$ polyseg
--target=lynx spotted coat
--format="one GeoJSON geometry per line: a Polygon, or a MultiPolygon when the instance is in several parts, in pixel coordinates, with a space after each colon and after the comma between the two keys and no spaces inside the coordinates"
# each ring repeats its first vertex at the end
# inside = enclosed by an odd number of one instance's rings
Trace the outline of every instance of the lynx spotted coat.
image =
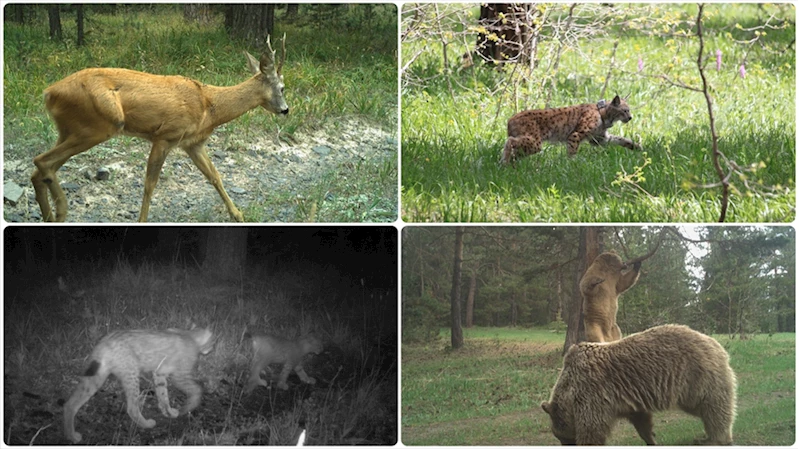
{"type": "Polygon", "coordinates": [[[183,330],[169,329],[165,331],[135,330],[113,332],[104,337],[95,348],[91,356],[89,366],[78,387],[64,406],[64,430],[66,438],[77,444],[83,437],[74,429],[74,418],[78,411],[96,392],[111,373],[118,378],[124,389],[127,403],[127,413],[135,423],[144,428],[152,428],[157,423],[152,419],[146,419],[141,415],[139,399],[139,375],[143,372],[152,372],[160,411],[164,416],[172,418],[192,411],[200,404],[202,389],[192,378],[192,373],[200,353],[207,354],[213,349],[212,331],[206,329],[183,330]],[[187,401],[179,411],[170,406],[166,379],[171,376],[173,385],[187,395],[187,401]]]}
{"type": "Polygon", "coordinates": [[[628,139],[608,134],[607,130],[617,121],[626,123],[632,119],[629,107],[625,100],[616,95],[610,103],[584,104],[572,106],[539,110],[525,110],[514,115],[508,122],[508,137],[501,158],[500,163],[511,163],[522,157],[540,152],[542,141],[557,142],[566,142],[568,146],[569,157],[576,155],[580,143],[586,140],[593,145],[615,144],[633,150],[640,150],[641,146],[628,139]]]}

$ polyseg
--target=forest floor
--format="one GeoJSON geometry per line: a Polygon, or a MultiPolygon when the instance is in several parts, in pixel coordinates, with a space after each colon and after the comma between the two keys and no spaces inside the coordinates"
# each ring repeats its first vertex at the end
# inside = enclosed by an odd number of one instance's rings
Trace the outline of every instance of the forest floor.
{"type": "MultiPolygon", "coordinates": [[[[395,130],[388,130],[357,117],[328,121],[317,127],[304,127],[287,139],[278,138],[278,134],[268,130],[259,135],[235,135],[217,131],[208,141],[207,150],[232,200],[250,222],[304,222],[308,221],[391,222],[397,218],[397,170],[398,148],[395,130]]],[[[67,222],[130,222],[138,220],[150,143],[144,140],[123,137],[111,140],[69,160],[58,172],[59,180],[66,193],[69,206],[67,222]],[[109,180],[99,181],[93,176],[101,166],[108,168],[111,174],[109,180]]],[[[151,202],[148,222],[232,222],[218,194],[184,152],[175,149],[167,158],[151,202]]],[[[21,200],[14,204],[5,203],[4,218],[9,222],[41,222],[41,214],[29,179],[34,167],[31,159],[14,157],[28,152],[14,147],[31,143],[5,142],[3,171],[4,183],[13,182],[25,189],[21,200]]]]}
{"type": "MultiPolygon", "coordinates": [[[[565,334],[530,328],[527,337],[520,337],[518,329],[491,328],[475,331],[472,337],[466,329],[464,347],[454,352],[448,346],[448,335],[427,346],[402,344],[402,422],[401,441],[407,445],[492,445],[535,446],[560,444],[550,431],[550,420],[539,404],[548,398],[563,362],[560,354],[565,334]]],[[[715,336],[729,353],[738,382],[738,404],[733,436],[735,445],[792,445],[795,441],[795,334],[782,333],[771,335],[755,335],[743,340],[715,336]]],[[[658,445],[690,445],[704,434],[701,420],[678,411],[655,413],[654,426],[658,445]]],[[[622,422],[617,425],[606,444],[615,446],[644,444],[630,423],[622,422]]]]}

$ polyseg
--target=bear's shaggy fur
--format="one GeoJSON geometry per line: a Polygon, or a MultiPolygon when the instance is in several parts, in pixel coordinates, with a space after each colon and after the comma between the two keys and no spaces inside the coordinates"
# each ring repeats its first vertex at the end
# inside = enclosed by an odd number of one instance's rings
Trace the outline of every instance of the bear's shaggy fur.
{"type": "Polygon", "coordinates": [[[618,297],[637,282],[640,271],[640,262],[636,263],[633,268],[622,275],[622,271],[628,268],[617,254],[613,252],[605,252],[596,257],[581,279],[580,284],[580,290],[584,300],[583,304],[585,336],[587,342],[609,342],[621,339],[622,333],[616,322],[616,317],[618,306],[618,297]]]}
{"type": "Polygon", "coordinates": [[[652,412],[678,407],[684,411],[702,419],[706,435],[704,443],[714,445],[732,445],[732,431],[736,405],[736,377],[729,365],[728,354],[716,340],[682,325],[662,325],[611,343],[581,343],[570,347],[565,356],[562,371],[554,387],[549,401],[540,405],[550,415],[552,432],[563,444],[594,445],[604,444],[615,422],[621,418],[631,421],[641,438],[649,445],[656,445],[652,428],[652,412]]]}

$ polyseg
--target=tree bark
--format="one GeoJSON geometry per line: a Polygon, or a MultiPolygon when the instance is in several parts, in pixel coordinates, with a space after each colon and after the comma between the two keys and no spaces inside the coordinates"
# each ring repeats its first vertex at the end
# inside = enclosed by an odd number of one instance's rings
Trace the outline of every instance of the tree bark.
{"type": "Polygon", "coordinates": [[[478,25],[485,29],[487,33],[479,33],[477,40],[477,53],[486,63],[501,62],[508,60],[514,60],[518,62],[526,62],[525,56],[522,52],[523,46],[529,39],[531,30],[527,20],[527,11],[528,5],[520,4],[481,4],[478,25]],[[492,35],[497,39],[488,37],[492,35]]]}
{"type": "Polygon", "coordinates": [[[564,304],[564,311],[567,315],[564,319],[567,324],[566,340],[564,344],[563,353],[565,353],[572,345],[585,340],[585,333],[583,319],[583,299],[580,291],[579,284],[583,275],[592,262],[601,253],[601,227],[581,227],[580,232],[580,240],[578,250],[578,263],[574,275],[574,287],[570,298],[568,298],[568,304],[564,304]]]}
{"type": "Polygon", "coordinates": [[[205,256],[203,264],[203,271],[209,276],[222,280],[235,280],[241,277],[246,259],[247,239],[247,229],[240,227],[209,227],[205,248],[205,256]]]}
{"type": "Polygon", "coordinates": [[[299,4],[295,3],[291,4],[287,4],[287,9],[285,19],[288,20],[296,20],[299,14],[299,4]]]}
{"type": "Polygon", "coordinates": [[[455,228],[455,238],[452,285],[450,298],[451,302],[451,343],[453,349],[460,349],[463,345],[463,337],[461,325],[461,309],[460,304],[461,290],[460,286],[461,282],[461,274],[463,255],[463,237],[465,230],[465,226],[459,226],[455,228]]]}
{"type": "Polygon", "coordinates": [[[465,326],[467,328],[473,327],[474,297],[475,299],[477,280],[477,271],[473,270],[471,273],[466,305],[465,326]]]}
{"type": "Polygon", "coordinates": [[[225,17],[224,24],[229,35],[233,38],[245,40],[255,44],[261,45],[265,42],[267,35],[272,35],[274,28],[274,18],[275,4],[271,3],[269,4],[230,4],[223,6],[224,16],[225,17]]]}
{"type": "Polygon", "coordinates": [[[84,23],[84,9],[82,4],[75,4],[76,12],[77,39],[76,44],[78,46],[83,46],[85,42],[84,23]]]}
{"type": "Polygon", "coordinates": [[[183,4],[183,12],[184,20],[188,22],[194,22],[200,24],[206,24],[210,22],[211,18],[210,4],[183,4]]]}
{"type": "Polygon", "coordinates": [[[60,18],[60,5],[55,4],[48,7],[49,29],[49,35],[50,39],[60,41],[62,38],[62,28],[60,18]]]}

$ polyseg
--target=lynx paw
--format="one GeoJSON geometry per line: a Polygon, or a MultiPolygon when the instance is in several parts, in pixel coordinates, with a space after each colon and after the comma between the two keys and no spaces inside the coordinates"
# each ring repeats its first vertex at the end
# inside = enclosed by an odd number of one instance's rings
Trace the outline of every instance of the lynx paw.
{"type": "Polygon", "coordinates": [[[152,419],[145,419],[140,423],[142,428],[152,428],[156,425],[156,421],[152,419]]]}
{"type": "Polygon", "coordinates": [[[67,436],[67,437],[71,442],[76,444],[80,442],[82,439],[82,435],[78,432],[74,431],[72,434],[67,436]]]}
{"type": "Polygon", "coordinates": [[[167,413],[164,415],[171,418],[175,418],[179,416],[179,411],[171,407],[168,407],[166,410],[167,413]]]}
{"type": "Polygon", "coordinates": [[[308,384],[312,384],[312,385],[316,383],[316,382],[315,378],[311,377],[309,377],[307,381],[308,384]]]}
{"type": "Polygon", "coordinates": [[[288,386],[286,382],[282,381],[281,380],[278,384],[278,387],[283,390],[288,390],[288,386]]]}

